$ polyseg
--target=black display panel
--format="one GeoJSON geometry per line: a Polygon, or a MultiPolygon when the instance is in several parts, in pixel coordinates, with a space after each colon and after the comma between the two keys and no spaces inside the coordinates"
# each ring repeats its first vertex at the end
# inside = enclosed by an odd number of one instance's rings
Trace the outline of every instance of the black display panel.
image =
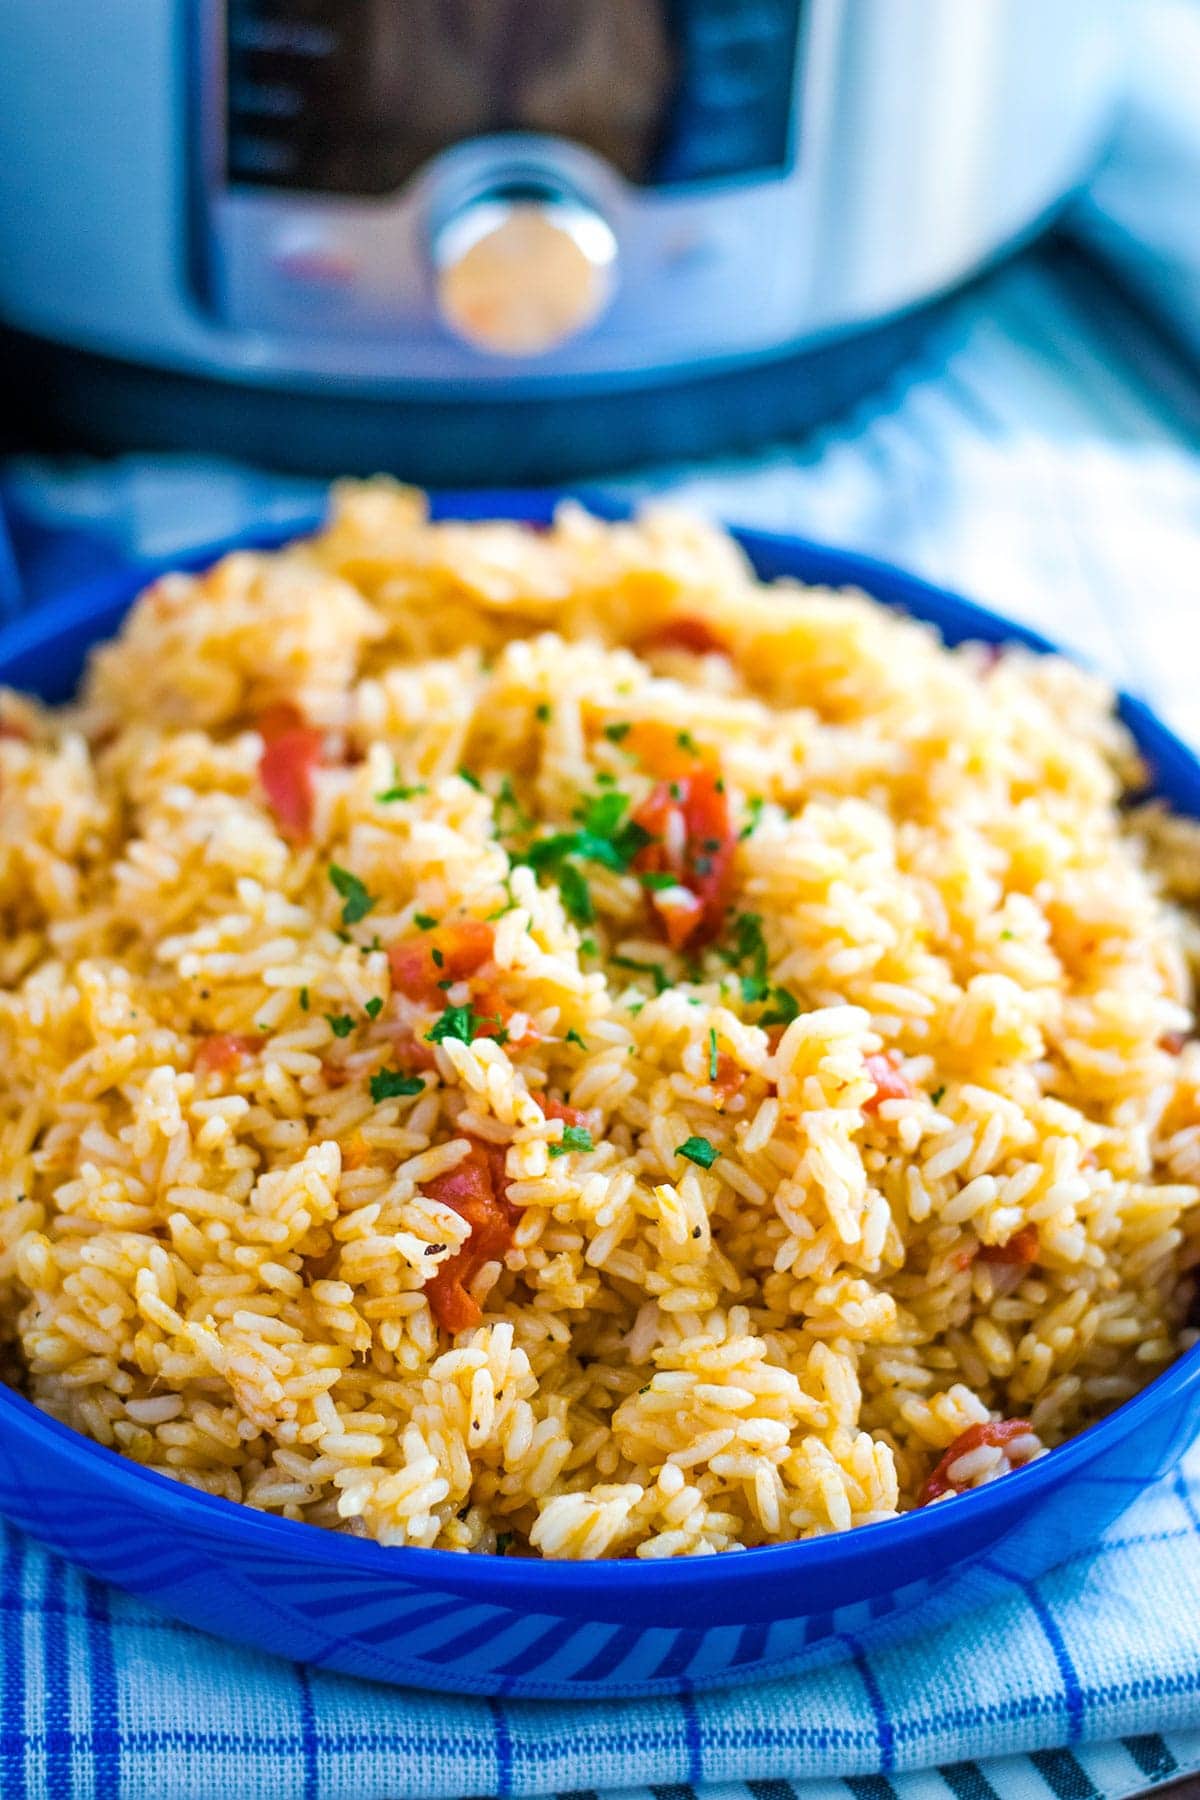
{"type": "Polygon", "coordinates": [[[226,0],[227,174],[232,183],[368,196],[390,194],[438,152],[462,140],[511,129],[547,133],[588,146],[636,183],[673,184],[783,166],[790,154],[799,0],[483,0],[226,0]]]}

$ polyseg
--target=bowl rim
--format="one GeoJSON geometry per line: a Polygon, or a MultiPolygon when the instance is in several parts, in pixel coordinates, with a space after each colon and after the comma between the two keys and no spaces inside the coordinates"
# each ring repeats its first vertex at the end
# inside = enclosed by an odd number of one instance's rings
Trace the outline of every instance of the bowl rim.
{"type": "MultiPolygon", "coordinates": [[[[873,1552],[908,1554],[966,1523],[965,1506],[977,1534],[1019,1504],[1023,1511],[1200,1382],[1199,1342],[1181,1354],[1135,1395],[1042,1457],[995,1482],[930,1506],[827,1535],[702,1557],[562,1561],[379,1543],[265,1512],[205,1492],[140,1464],[52,1417],[14,1389],[0,1383],[0,1427],[54,1443],[87,1488],[89,1471],[97,1464],[107,1487],[128,1493],[131,1504],[185,1529],[233,1538],[287,1560],[335,1566],[347,1572],[459,1588],[472,1579],[503,1596],[554,1602],[603,1590],[606,1600],[625,1587],[644,1598],[654,1585],[693,1589],[699,1606],[704,1588],[764,1577],[781,1580],[832,1576],[873,1552]]],[[[865,591],[883,604],[953,633],[952,641],[1018,642],[1042,654],[1068,655],[1040,632],[882,559],[785,532],[726,526],[753,562],[794,563],[802,581],[865,591]]],[[[51,650],[60,638],[85,633],[166,573],[200,571],[233,551],[278,549],[319,529],[325,508],[276,526],[242,532],[175,556],[139,563],[80,585],[0,626],[0,682],[14,660],[51,650]]],[[[563,499],[576,499],[609,521],[628,518],[635,508],[590,490],[517,489],[437,493],[429,498],[434,519],[504,519],[545,525],[563,499]]],[[[1200,817],[1200,758],[1142,700],[1120,691],[1118,709],[1143,749],[1151,738],[1156,755],[1166,753],[1194,787],[1200,817]]],[[[88,635],[88,650],[102,637],[88,635]]]]}

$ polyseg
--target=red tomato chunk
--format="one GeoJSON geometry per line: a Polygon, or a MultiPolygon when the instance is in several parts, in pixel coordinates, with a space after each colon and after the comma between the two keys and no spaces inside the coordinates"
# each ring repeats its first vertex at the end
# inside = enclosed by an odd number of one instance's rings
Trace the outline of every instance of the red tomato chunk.
{"type": "Polygon", "coordinates": [[[310,836],[315,802],[314,774],[322,759],[322,738],[320,733],[306,726],[299,711],[288,703],[282,703],[266,710],[258,723],[265,744],[259,760],[259,777],[269,805],[284,836],[295,842],[305,841],[310,836]]]}
{"type": "Polygon", "coordinates": [[[864,1060],[867,1072],[875,1084],[875,1092],[863,1105],[863,1112],[875,1112],[884,1101],[898,1099],[910,1100],[915,1098],[916,1090],[898,1065],[898,1059],[894,1051],[867,1055],[864,1060]]]}
{"type": "Polygon", "coordinates": [[[665,621],[638,641],[637,648],[649,650],[662,649],[679,649],[698,656],[713,653],[729,656],[729,647],[719,634],[703,619],[690,616],[680,616],[665,621]]]}
{"type": "Polygon", "coordinates": [[[689,774],[658,784],[632,817],[653,839],[638,852],[632,867],[640,873],[672,875],[679,887],[650,893],[650,900],[672,949],[709,944],[722,929],[730,895],[735,842],[726,795],[715,768],[701,763],[689,774]]]}
{"type": "Polygon", "coordinates": [[[1021,1228],[1003,1244],[981,1246],[978,1253],[980,1261],[988,1264],[1028,1266],[1036,1262],[1039,1249],[1038,1227],[1034,1224],[1028,1224],[1021,1228]]]}
{"type": "Polygon", "coordinates": [[[444,991],[438,984],[468,979],[492,958],[494,943],[494,928],[485,922],[467,919],[439,926],[419,937],[403,939],[389,948],[388,957],[393,987],[409,999],[432,1007],[442,1000],[444,991]]]}
{"type": "Polygon", "coordinates": [[[587,1125],[587,1116],[583,1111],[553,1097],[542,1094],[533,1094],[532,1097],[546,1118],[563,1120],[564,1124],[578,1127],[587,1125]]]}
{"type": "Polygon", "coordinates": [[[716,1079],[709,1084],[721,1095],[722,1100],[726,1102],[740,1091],[746,1080],[746,1074],[726,1052],[720,1052],[717,1059],[717,1070],[716,1079]]]}
{"type": "Polygon", "coordinates": [[[196,1051],[193,1066],[197,1074],[217,1073],[226,1074],[238,1069],[244,1060],[259,1053],[267,1041],[266,1036],[245,1034],[213,1034],[202,1039],[196,1051]]]}
{"type": "Polygon", "coordinates": [[[987,1421],[970,1426],[957,1437],[946,1450],[921,1490],[918,1503],[922,1506],[946,1493],[961,1492],[949,1478],[947,1472],[959,1458],[985,1445],[1004,1448],[1010,1443],[1033,1431],[1029,1421],[1020,1419],[998,1421],[987,1421]]]}
{"type": "Polygon", "coordinates": [[[506,1202],[505,1148],[475,1141],[467,1157],[454,1169],[423,1184],[426,1194],[450,1207],[471,1226],[470,1236],[456,1253],[440,1264],[424,1290],[437,1323],[453,1335],[480,1324],[483,1312],[467,1289],[485,1263],[502,1258],[511,1244],[513,1227],[520,1214],[506,1202]]]}

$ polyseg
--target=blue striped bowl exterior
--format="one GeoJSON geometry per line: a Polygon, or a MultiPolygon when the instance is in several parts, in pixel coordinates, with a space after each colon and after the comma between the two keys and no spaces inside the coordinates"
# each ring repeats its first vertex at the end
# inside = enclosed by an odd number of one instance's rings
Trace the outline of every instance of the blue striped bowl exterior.
{"type": "MultiPolygon", "coordinates": [[[[1170,1469],[1200,1427],[1200,1352],[1192,1351],[1119,1411],[1035,1464],[975,1494],[842,1536],[694,1561],[571,1565],[383,1547],[237,1508],[147,1472],[48,1419],[13,1392],[0,1389],[0,1512],[67,1558],[194,1625],[281,1655],[384,1681],[436,1690],[532,1697],[646,1695],[745,1681],[851,1656],[1012,1593],[1089,1544],[1143,1488],[1170,1469]]],[[[877,562],[793,540],[746,533],[741,538],[761,574],[860,587],[937,625],[950,641],[1016,639],[1045,650],[1040,637],[877,562]]],[[[111,631],[147,575],[145,570],[74,594],[0,630],[0,680],[59,699],[72,691],[88,646],[111,631]]],[[[1138,702],[1126,699],[1122,710],[1154,769],[1158,788],[1181,810],[1200,815],[1200,763],[1138,702]]],[[[446,516],[547,518],[554,500],[541,494],[443,497],[438,509],[446,516]]]]}

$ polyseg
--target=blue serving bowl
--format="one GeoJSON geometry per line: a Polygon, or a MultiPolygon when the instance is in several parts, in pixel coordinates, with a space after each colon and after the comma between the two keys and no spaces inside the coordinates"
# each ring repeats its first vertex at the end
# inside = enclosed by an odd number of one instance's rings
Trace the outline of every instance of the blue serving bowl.
{"type": "MultiPolygon", "coordinates": [[[[1200,1427],[1200,1349],[1182,1357],[1132,1401],[1037,1462],[985,1488],[901,1518],[818,1540],[694,1560],[568,1564],[382,1546],[250,1511],[153,1474],[49,1419],[16,1393],[0,1388],[0,1511],[59,1553],[190,1623],[284,1656],[394,1683],[463,1692],[536,1697],[652,1694],[748,1680],[842,1657],[1022,1589],[1048,1569],[1086,1548],[1144,1487],[1169,1470],[1200,1427]]],[[[740,539],[761,575],[860,588],[938,627],[947,640],[1019,641],[1042,651],[1051,647],[1034,633],[879,562],[788,538],[740,532],[740,539]]],[[[0,680],[59,701],[73,692],[88,646],[111,633],[147,576],[145,570],[75,593],[0,631],[0,680]]],[[[1181,811],[1200,816],[1200,763],[1139,701],[1125,699],[1121,711],[1154,771],[1157,789],[1181,811]]],[[[443,496],[441,516],[548,519],[555,502],[545,494],[443,496]]],[[[175,564],[203,567],[216,551],[175,564]]]]}

